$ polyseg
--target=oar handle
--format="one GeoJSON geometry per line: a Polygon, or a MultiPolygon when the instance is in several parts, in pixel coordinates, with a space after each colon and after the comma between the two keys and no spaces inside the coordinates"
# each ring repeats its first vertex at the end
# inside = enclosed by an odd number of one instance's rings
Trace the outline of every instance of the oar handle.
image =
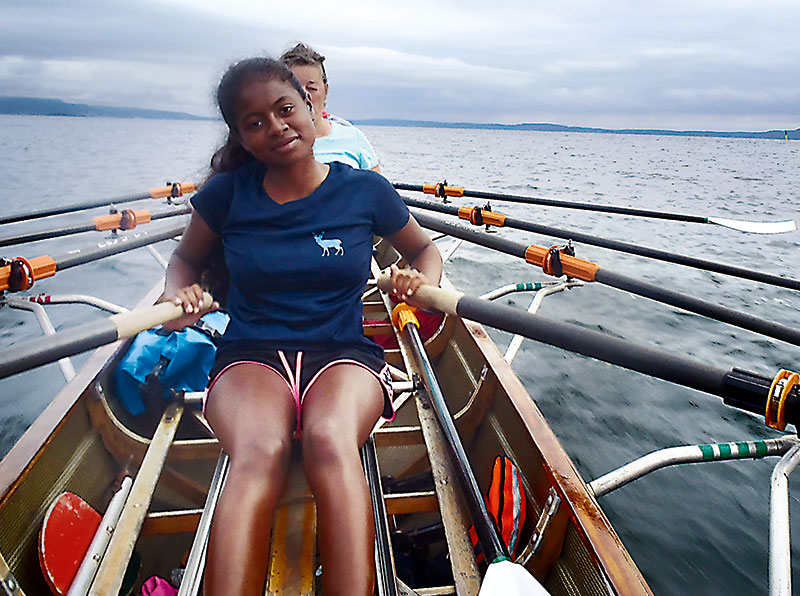
{"type": "MultiPolygon", "coordinates": [[[[117,314],[102,320],[90,322],[14,345],[12,350],[8,350],[0,356],[0,379],[52,362],[87,351],[123,338],[131,337],[142,331],[177,318],[185,314],[182,306],[166,302],[150,307],[117,314]]],[[[211,295],[204,292],[203,301],[209,308],[213,302],[211,295]]]]}
{"type": "MultiPolygon", "coordinates": [[[[434,286],[426,284],[417,289],[409,303],[413,305],[418,305],[451,315],[457,315],[456,308],[459,301],[464,295],[464,293],[452,290],[447,290],[434,286]]],[[[387,274],[382,274],[377,281],[378,288],[387,293],[391,293],[392,289],[391,277],[387,274]]]]}
{"type": "MultiPolygon", "coordinates": [[[[109,316],[108,320],[113,323],[117,331],[117,339],[131,337],[142,331],[175,319],[185,314],[183,307],[172,302],[163,302],[147,308],[138,309],[109,316]]],[[[208,311],[213,302],[213,297],[207,292],[203,292],[204,313],[208,311]]]]}

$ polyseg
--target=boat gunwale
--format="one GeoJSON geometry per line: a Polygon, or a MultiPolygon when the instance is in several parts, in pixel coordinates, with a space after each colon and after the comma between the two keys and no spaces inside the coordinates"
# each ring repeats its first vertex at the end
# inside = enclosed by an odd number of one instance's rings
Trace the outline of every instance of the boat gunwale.
{"type": "Polygon", "coordinates": [[[617,594],[644,594],[652,596],[652,592],[630,554],[608,519],[588,486],[540,410],[517,375],[503,357],[494,341],[490,338],[482,324],[462,318],[465,327],[496,377],[499,389],[505,394],[518,416],[535,448],[541,456],[543,470],[549,475],[551,484],[561,493],[562,503],[568,505],[570,519],[591,556],[617,594]]]}

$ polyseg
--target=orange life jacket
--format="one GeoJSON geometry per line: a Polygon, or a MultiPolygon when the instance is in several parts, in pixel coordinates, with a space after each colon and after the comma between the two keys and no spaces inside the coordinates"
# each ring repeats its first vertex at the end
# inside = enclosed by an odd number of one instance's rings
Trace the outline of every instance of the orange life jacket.
{"type": "MultiPolygon", "coordinates": [[[[526,512],[526,499],[521,474],[512,460],[504,455],[500,455],[495,458],[489,490],[485,499],[488,511],[513,560],[522,551],[520,536],[525,520],[526,512]]],[[[476,557],[479,564],[485,559],[479,544],[476,530],[473,525],[469,531],[473,546],[476,550],[476,557]]]]}

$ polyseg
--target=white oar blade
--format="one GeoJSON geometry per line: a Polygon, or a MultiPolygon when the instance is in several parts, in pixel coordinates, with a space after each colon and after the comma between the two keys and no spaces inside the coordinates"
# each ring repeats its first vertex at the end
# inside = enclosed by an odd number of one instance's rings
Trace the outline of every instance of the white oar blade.
{"type": "Polygon", "coordinates": [[[489,566],[479,591],[479,596],[550,596],[549,592],[522,566],[507,560],[493,563],[489,566]]]}
{"type": "Polygon", "coordinates": [[[795,221],[791,220],[769,222],[759,221],[750,221],[712,217],[708,217],[708,222],[718,225],[745,232],[761,234],[773,234],[790,232],[797,229],[795,221]]]}

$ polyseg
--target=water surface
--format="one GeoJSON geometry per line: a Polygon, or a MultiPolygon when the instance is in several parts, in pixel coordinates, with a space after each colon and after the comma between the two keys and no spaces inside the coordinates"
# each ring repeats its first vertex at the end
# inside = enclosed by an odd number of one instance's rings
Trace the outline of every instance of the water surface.
{"type": "MultiPolygon", "coordinates": [[[[477,130],[363,127],[379,154],[385,174],[393,181],[417,184],[446,180],[466,188],[740,219],[797,219],[800,143],[782,141],[477,130]]],[[[767,592],[769,475],[776,460],[686,466],[657,472],[604,498],[600,502],[656,594],[755,595],[767,592]]],[[[513,366],[585,478],[590,480],[648,451],[676,445],[777,437],[756,418],[724,406],[720,399],[557,349],[526,341],[513,366]]],[[[201,122],[1,116],[0,125],[1,215],[87,199],[128,195],[174,180],[201,181],[209,155],[224,136],[219,123],[201,122]]],[[[546,299],[540,314],[724,367],[738,367],[771,376],[780,368],[800,368],[799,348],[593,283],[546,299]]],[[[720,227],[531,206],[494,204],[494,208],[518,218],[796,278],[800,278],[800,233],[771,236],[748,235],[720,227]]],[[[578,244],[577,254],[603,267],[787,325],[800,326],[800,299],[796,292],[578,244]]],[[[37,284],[36,293],[90,292],[130,308],[163,274],[149,253],[140,250],[74,269],[37,284]]],[[[0,454],[7,451],[64,383],[57,366],[50,366],[0,382],[0,454]]],[[[540,271],[513,258],[464,245],[446,266],[447,275],[458,288],[476,295],[510,282],[546,280],[540,271]]],[[[0,308],[0,349],[13,349],[13,344],[39,332],[31,314],[0,308]]],[[[96,243],[96,233],[0,251],[5,256],[65,253],[71,246],[96,243]]],[[[55,306],[49,311],[58,329],[103,315],[82,307],[55,306]]],[[[496,232],[517,241],[548,246],[561,240],[505,229],[496,232]]],[[[519,294],[504,301],[527,309],[529,297],[519,294]]],[[[502,351],[510,339],[506,333],[490,332],[502,351]]],[[[40,223],[15,224],[16,233],[39,229],[40,223]]],[[[164,241],[157,249],[167,255],[174,244],[164,241]]],[[[792,512],[796,514],[797,495],[791,497],[792,512]]]]}

